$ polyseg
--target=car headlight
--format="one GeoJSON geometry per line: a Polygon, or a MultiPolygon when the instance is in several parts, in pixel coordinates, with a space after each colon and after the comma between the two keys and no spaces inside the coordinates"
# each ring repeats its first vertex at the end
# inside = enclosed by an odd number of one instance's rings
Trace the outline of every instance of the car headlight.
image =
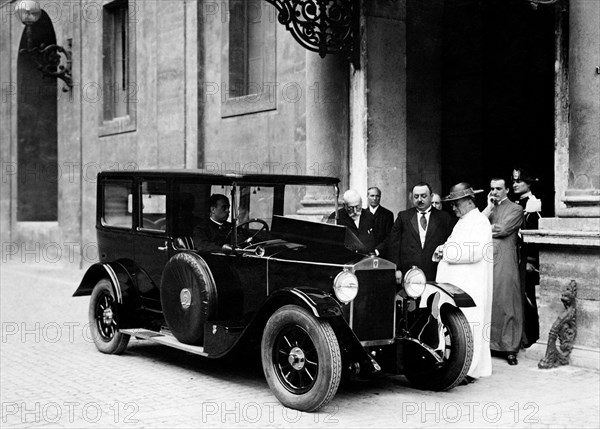
{"type": "Polygon", "coordinates": [[[343,303],[347,303],[353,300],[357,296],[358,290],[358,280],[356,276],[349,271],[343,271],[338,274],[334,280],[334,291],[337,298],[343,303]]]}
{"type": "Polygon", "coordinates": [[[421,269],[414,267],[408,270],[404,276],[403,281],[403,285],[404,289],[409,297],[413,298],[417,298],[421,296],[425,290],[426,284],[426,278],[424,273],[421,269]]]}

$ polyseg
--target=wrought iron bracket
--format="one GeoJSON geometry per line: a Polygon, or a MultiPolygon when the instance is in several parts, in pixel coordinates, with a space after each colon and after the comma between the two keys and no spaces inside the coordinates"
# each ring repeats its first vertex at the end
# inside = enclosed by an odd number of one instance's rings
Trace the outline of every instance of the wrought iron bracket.
{"type": "Polygon", "coordinates": [[[553,5],[558,7],[562,9],[562,10],[566,10],[568,6],[568,0],[527,0],[530,4],[533,9],[537,10],[538,6],[542,5],[543,6],[549,6],[553,5]]]}
{"type": "Polygon", "coordinates": [[[355,0],[265,0],[278,10],[278,20],[280,24],[284,25],[298,43],[306,49],[318,53],[322,58],[329,54],[337,53],[346,54],[347,58],[358,68],[359,10],[359,1],[355,0]]]}
{"type": "Polygon", "coordinates": [[[54,44],[46,46],[42,43],[39,47],[27,48],[23,48],[18,52],[29,54],[36,63],[37,69],[41,71],[43,75],[63,80],[67,86],[62,88],[64,92],[70,91],[73,86],[71,71],[72,63],[72,51],[71,53],[72,43],[69,38],[67,48],[54,44]],[[64,55],[65,65],[63,65],[63,57],[64,55]]]}

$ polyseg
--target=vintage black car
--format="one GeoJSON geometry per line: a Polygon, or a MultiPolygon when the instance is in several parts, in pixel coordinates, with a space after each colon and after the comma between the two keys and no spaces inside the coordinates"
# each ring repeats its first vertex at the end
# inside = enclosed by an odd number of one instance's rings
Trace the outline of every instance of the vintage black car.
{"type": "Polygon", "coordinates": [[[102,172],[98,175],[96,226],[100,261],[89,268],[73,296],[91,295],[89,319],[95,344],[102,353],[123,353],[131,336],[174,347],[209,358],[220,358],[237,349],[260,351],[265,377],[275,396],[286,406],[305,411],[315,411],[333,399],[343,374],[368,376],[382,372],[405,375],[417,388],[447,390],[462,382],[472,361],[472,333],[460,307],[474,306],[472,299],[458,287],[448,284],[427,283],[423,272],[416,267],[405,274],[401,285],[397,284],[394,264],[367,252],[358,238],[343,226],[329,223],[317,208],[329,203],[337,210],[339,194],[337,178],[287,175],[207,174],[193,170],[175,171],[102,172]],[[210,252],[194,249],[194,228],[208,220],[207,199],[213,194],[225,194],[231,202],[229,247],[210,252]]]}

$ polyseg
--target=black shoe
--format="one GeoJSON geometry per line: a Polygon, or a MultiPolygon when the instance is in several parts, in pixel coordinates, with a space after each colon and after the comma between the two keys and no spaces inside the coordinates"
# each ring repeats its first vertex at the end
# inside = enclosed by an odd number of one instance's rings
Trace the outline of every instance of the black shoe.
{"type": "Polygon", "coordinates": [[[460,385],[467,385],[475,382],[476,379],[473,377],[467,375],[459,384],[460,385]]]}
{"type": "Polygon", "coordinates": [[[509,353],[506,358],[507,361],[509,365],[513,366],[518,364],[518,362],[516,354],[510,353],[509,353]]]}

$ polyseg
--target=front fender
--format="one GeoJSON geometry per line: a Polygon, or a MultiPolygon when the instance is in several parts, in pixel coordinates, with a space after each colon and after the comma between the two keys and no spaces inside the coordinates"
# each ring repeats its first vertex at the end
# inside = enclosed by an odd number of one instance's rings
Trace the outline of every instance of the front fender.
{"type": "Polygon", "coordinates": [[[334,317],[342,315],[340,304],[330,295],[318,289],[304,288],[287,288],[278,290],[270,296],[267,302],[268,303],[272,300],[279,301],[283,300],[298,304],[310,311],[317,317],[321,318],[334,317]]]}
{"type": "Polygon", "coordinates": [[[455,307],[474,307],[475,303],[470,295],[460,288],[450,283],[445,283],[427,282],[424,293],[421,295],[420,300],[419,308],[424,308],[428,307],[429,298],[437,292],[441,293],[438,305],[438,310],[445,304],[449,304],[455,307]]]}
{"type": "Polygon", "coordinates": [[[319,318],[327,319],[334,331],[342,349],[348,354],[351,361],[359,362],[361,369],[364,373],[373,374],[382,370],[379,364],[369,355],[343,317],[340,305],[332,296],[318,289],[306,288],[285,288],[277,291],[270,295],[260,313],[254,320],[251,328],[262,331],[268,319],[277,309],[289,304],[293,304],[303,307],[319,318]]]}

